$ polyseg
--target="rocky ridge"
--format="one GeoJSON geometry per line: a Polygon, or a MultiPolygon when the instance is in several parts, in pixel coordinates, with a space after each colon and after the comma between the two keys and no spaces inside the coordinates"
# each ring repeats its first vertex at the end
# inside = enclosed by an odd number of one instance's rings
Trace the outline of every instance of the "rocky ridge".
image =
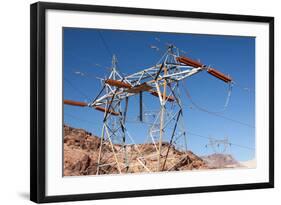
{"type": "MultiPolygon", "coordinates": [[[[64,176],[96,175],[97,169],[97,164],[100,145],[100,138],[82,129],[78,129],[65,125],[64,126],[64,176]]],[[[147,171],[156,171],[157,163],[157,152],[153,144],[139,144],[137,145],[128,145],[127,150],[131,165],[129,167],[120,167],[122,173],[137,173],[147,171]],[[142,153],[142,159],[139,158],[139,152],[142,153]],[[141,163],[145,164],[146,170],[141,164],[141,163]]],[[[167,153],[168,148],[169,152],[165,165],[162,169],[164,171],[171,171],[207,169],[208,168],[205,162],[199,157],[190,151],[183,152],[178,150],[174,147],[164,142],[162,146],[163,153],[167,153]]],[[[115,174],[119,173],[115,166],[111,166],[110,164],[114,164],[115,159],[112,153],[112,148],[110,144],[103,144],[102,148],[104,158],[106,158],[107,167],[99,170],[99,174],[115,174]]],[[[114,150],[116,151],[121,149],[121,145],[117,144],[113,144],[114,150]]],[[[122,161],[122,157],[117,155],[118,161],[122,161]]]]}

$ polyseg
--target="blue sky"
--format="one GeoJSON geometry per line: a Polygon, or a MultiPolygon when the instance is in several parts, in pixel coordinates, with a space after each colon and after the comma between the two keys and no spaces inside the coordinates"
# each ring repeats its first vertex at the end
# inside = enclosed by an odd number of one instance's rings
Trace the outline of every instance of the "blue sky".
{"type": "MultiPolygon", "coordinates": [[[[172,43],[186,52],[185,55],[230,75],[236,83],[233,87],[230,101],[226,110],[218,116],[201,111],[195,108],[181,90],[182,99],[184,103],[184,123],[187,131],[188,149],[199,155],[211,154],[214,150],[204,145],[208,144],[208,139],[194,135],[194,134],[221,139],[227,136],[233,145],[227,151],[240,161],[252,159],[255,155],[255,149],[247,149],[240,146],[255,148],[255,92],[255,37],[250,37],[186,34],[131,31],[124,31],[92,29],[64,28],[63,35],[64,39],[63,54],[64,62],[63,66],[64,72],[64,99],[68,99],[89,102],[97,95],[101,88],[101,83],[96,77],[108,77],[112,54],[116,54],[118,61],[118,70],[124,74],[130,74],[154,65],[158,61],[166,47],[166,43],[172,43]],[[151,45],[157,46],[160,50],[150,49],[151,45]],[[86,76],[74,74],[82,71],[86,76]],[[239,123],[240,122],[250,125],[250,126],[239,123]]],[[[194,101],[199,105],[213,112],[219,111],[223,108],[227,96],[228,86],[204,71],[189,78],[185,82],[194,101]]],[[[100,137],[103,113],[87,108],[75,107],[64,105],[64,119],[65,123],[77,128],[83,128],[100,137]]],[[[128,123],[127,128],[137,143],[141,143],[147,138],[146,124],[128,123]]],[[[156,109],[157,99],[144,93],[144,102],[146,110],[156,109]]],[[[136,112],[133,105],[138,103],[138,97],[134,97],[130,102],[128,119],[132,121],[137,119],[136,112]]]]}

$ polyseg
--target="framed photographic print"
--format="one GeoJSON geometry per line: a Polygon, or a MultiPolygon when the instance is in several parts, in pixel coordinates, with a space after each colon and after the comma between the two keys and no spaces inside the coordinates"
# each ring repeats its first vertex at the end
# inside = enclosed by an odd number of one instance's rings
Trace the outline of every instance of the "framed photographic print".
{"type": "Polygon", "coordinates": [[[133,8],[40,2],[31,5],[31,146],[30,199],[37,203],[82,200],[87,200],[190,193],[267,188],[274,188],[274,17],[268,17],[133,8]]]}

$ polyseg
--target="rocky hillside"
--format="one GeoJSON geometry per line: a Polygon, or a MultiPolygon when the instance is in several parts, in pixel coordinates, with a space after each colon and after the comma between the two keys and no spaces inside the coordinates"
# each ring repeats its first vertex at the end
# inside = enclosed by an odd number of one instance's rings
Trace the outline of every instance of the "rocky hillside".
{"type": "Polygon", "coordinates": [[[211,155],[205,156],[201,156],[201,157],[209,168],[210,169],[227,168],[232,168],[243,167],[239,162],[234,159],[232,155],[228,154],[226,154],[216,153],[211,155]]]}
{"type": "MultiPolygon", "coordinates": [[[[67,176],[90,175],[95,175],[97,172],[97,162],[100,145],[100,138],[82,129],[78,129],[65,125],[64,126],[64,175],[67,176]]],[[[129,166],[120,165],[120,170],[117,170],[115,162],[116,162],[115,157],[120,161],[124,161],[123,155],[118,155],[114,156],[112,153],[112,146],[117,154],[122,148],[122,145],[116,144],[112,145],[108,143],[104,143],[102,151],[103,155],[101,162],[107,165],[99,169],[99,174],[116,174],[121,170],[122,173],[134,173],[141,172],[156,171],[157,164],[157,152],[153,144],[148,144],[128,145],[126,148],[129,161],[129,166]],[[143,153],[141,157],[139,153],[143,153]]],[[[203,160],[190,151],[184,152],[178,150],[166,143],[162,143],[162,159],[161,163],[166,165],[161,167],[161,170],[167,171],[191,170],[196,169],[206,169],[208,168],[203,160]],[[165,161],[165,155],[169,149],[167,160],[165,161]]]]}
{"type": "Polygon", "coordinates": [[[252,160],[245,161],[241,161],[240,164],[246,168],[256,168],[256,160],[254,159],[250,159],[252,160]]]}

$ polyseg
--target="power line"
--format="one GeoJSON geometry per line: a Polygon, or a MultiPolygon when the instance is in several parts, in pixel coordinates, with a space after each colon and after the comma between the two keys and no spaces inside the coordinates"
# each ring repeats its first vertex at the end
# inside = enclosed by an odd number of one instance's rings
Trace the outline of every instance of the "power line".
{"type": "Polygon", "coordinates": [[[256,150],[253,148],[242,145],[231,143],[231,145],[233,145],[238,146],[238,147],[247,149],[252,150],[256,150]]]}
{"type": "Polygon", "coordinates": [[[214,113],[204,110],[196,109],[199,111],[201,111],[211,115],[213,115],[220,118],[236,123],[250,128],[255,128],[255,126],[251,124],[246,123],[235,119],[230,118],[226,116],[216,113],[214,113]]]}
{"type": "MultiPolygon", "coordinates": [[[[187,131],[188,134],[192,135],[206,139],[210,140],[209,139],[211,138],[200,134],[198,134],[193,132],[187,131]]],[[[229,143],[232,145],[242,148],[250,150],[254,150],[256,149],[247,146],[241,145],[234,143],[229,143]]]]}
{"type": "Polygon", "coordinates": [[[184,83],[186,82],[184,80],[183,83],[183,88],[187,97],[189,98],[191,102],[196,108],[205,112],[216,113],[221,113],[225,111],[229,103],[232,91],[232,86],[230,83],[228,89],[227,97],[225,101],[223,109],[219,111],[210,111],[207,109],[201,106],[200,106],[196,103],[195,102],[192,98],[189,91],[188,91],[187,87],[184,83]]]}
{"type": "Polygon", "coordinates": [[[101,32],[101,31],[98,30],[98,33],[104,46],[109,54],[110,58],[113,56],[113,53],[106,42],[101,32]]]}
{"type": "MultiPolygon", "coordinates": [[[[209,114],[212,115],[222,118],[235,123],[252,128],[255,128],[255,126],[238,120],[230,118],[220,114],[219,112],[213,112],[201,107],[194,102],[190,94],[187,89],[184,85],[183,83],[183,88],[187,97],[191,100],[190,101],[194,107],[198,110],[209,114]]],[[[229,100],[230,94],[228,94],[227,100],[225,105],[227,105],[229,100]]]]}
{"type": "Polygon", "coordinates": [[[81,95],[88,100],[92,99],[86,94],[79,89],[73,85],[73,83],[64,77],[64,81],[66,82],[75,90],[81,95]]]}
{"type": "Polygon", "coordinates": [[[254,90],[249,88],[250,87],[246,87],[241,85],[236,82],[232,82],[236,85],[234,86],[237,87],[241,89],[243,91],[245,91],[249,93],[254,94],[254,90]]]}
{"type": "Polygon", "coordinates": [[[227,117],[216,113],[210,113],[208,114],[212,114],[218,117],[225,119],[229,121],[231,121],[238,124],[246,126],[250,128],[255,128],[255,126],[241,121],[227,117]]]}

